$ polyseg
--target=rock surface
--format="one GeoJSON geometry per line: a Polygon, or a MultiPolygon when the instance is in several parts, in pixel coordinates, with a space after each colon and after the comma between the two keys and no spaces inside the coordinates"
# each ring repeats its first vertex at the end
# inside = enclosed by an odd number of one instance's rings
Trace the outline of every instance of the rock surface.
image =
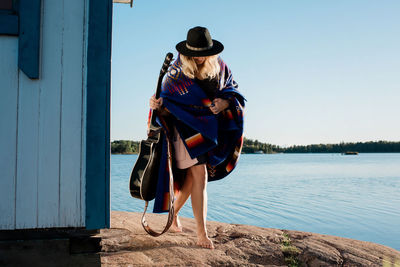
{"type": "MultiPolygon", "coordinates": [[[[143,229],[140,223],[141,217],[140,213],[112,211],[111,216],[111,229],[102,229],[100,235],[102,239],[101,266],[108,266],[289,266],[393,266],[400,267],[400,251],[378,244],[332,236],[312,233],[265,228],[245,225],[231,224],[216,222],[207,222],[208,233],[215,246],[214,251],[196,246],[195,220],[188,218],[181,218],[184,233],[176,233],[168,232],[159,237],[155,238],[147,234],[143,229]]],[[[162,229],[167,219],[166,215],[147,214],[147,220],[153,229],[162,229]]]]}

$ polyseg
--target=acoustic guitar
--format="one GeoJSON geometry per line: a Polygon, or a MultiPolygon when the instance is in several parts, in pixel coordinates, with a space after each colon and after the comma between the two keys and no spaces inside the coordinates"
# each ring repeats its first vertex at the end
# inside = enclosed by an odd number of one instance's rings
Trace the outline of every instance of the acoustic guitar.
{"type": "MultiPolygon", "coordinates": [[[[166,232],[172,223],[174,211],[173,206],[174,197],[171,155],[171,146],[169,141],[167,139],[168,147],[168,161],[170,176],[170,211],[167,225],[161,233],[154,232],[148,225],[145,219],[145,215],[148,206],[148,202],[155,198],[156,194],[160,162],[162,152],[162,139],[165,134],[161,126],[156,123],[157,110],[153,110],[150,120],[147,139],[140,142],[139,147],[139,154],[136,162],[132,170],[129,184],[131,196],[146,201],[145,208],[142,218],[142,224],[147,233],[153,236],[158,236],[166,232]]],[[[162,80],[170,65],[173,57],[173,53],[168,53],[165,58],[159,75],[155,97],[158,99],[160,95],[162,80]]]]}

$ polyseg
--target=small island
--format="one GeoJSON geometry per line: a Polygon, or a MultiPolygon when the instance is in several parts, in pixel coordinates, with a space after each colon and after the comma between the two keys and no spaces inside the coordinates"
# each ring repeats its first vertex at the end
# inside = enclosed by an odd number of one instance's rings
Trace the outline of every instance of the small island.
{"type": "Polygon", "coordinates": [[[358,152],[352,151],[347,151],[342,153],[344,155],[358,155],[358,152]]]}

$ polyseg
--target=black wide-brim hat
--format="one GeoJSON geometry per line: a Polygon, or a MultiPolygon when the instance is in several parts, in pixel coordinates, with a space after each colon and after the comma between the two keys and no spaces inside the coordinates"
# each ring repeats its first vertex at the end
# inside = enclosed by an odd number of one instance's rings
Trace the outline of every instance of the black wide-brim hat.
{"type": "Polygon", "coordinates": [[[176,46],[177,51],[182,54],[186,56],[193,57],[199,57],[210,56],[218,54],[223,51],[224,47],[222,43],[216,40],[212,39],[210,34],[207,28],[198,26],[193,28],[188,31],[187,36],[187,40],[178,43],[176,46]]]}

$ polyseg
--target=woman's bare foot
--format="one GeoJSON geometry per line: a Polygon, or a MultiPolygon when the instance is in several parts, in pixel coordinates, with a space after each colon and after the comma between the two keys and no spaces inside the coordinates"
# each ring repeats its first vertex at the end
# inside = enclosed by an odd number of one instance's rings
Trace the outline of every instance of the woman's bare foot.
{"type": "Polygon", "coordinates": [[[175,215],[171,226],[171,230],[174,232],[182,232],[183,230],[183,229],[178,216],[176,215],[175,215]]]}
{"type": "Polygon", "coordinates": [[[202,237],[198,237],[197,245],[202,247],[204,248],[213,249],[215,248],[213,244],[212,240],[209,239],[208,236],[204,235],[200,236],[202,237]]]}

